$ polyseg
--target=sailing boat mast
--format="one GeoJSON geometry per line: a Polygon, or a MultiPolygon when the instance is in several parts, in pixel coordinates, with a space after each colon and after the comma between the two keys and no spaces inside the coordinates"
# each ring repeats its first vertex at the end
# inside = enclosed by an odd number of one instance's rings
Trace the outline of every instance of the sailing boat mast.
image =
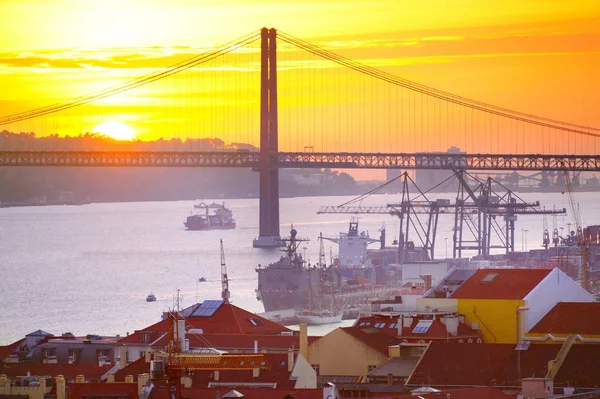
{"type": "Polygon", "coordinates": [[[226,267],[224,250],[223,243],[222,239],[220,240],[221,258],[221,277],[222,289],[221,296],[224,303],[229,303],[230,294],[228,281],[228,277],[226,267]]]}

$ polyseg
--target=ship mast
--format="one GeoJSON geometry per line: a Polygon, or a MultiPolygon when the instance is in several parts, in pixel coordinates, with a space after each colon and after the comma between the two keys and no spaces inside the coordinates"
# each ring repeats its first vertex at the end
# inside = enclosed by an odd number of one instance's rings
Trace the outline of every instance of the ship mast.
{"type": "Polygon", "coordinates": [[[323,238],[322,233],[320,233],[319,240],[320,245],[319,252],[319,264],[320,268],[325,268],[326,266],[325,250],[324,249],[323,238]]]}
{"type": "Polygon", "coordinates": [[[222,239],[220,240],[221,258],[221,277],[222,289],[221,296],[224,302],[225,303],[229,303],[229,299],[230,295],[228,277],[226,267],[224,250],[223,243],[222,239]]]}

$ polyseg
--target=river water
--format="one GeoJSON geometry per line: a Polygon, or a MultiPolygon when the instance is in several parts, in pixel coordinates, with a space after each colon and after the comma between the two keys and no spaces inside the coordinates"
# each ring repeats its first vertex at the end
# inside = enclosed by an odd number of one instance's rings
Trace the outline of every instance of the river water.
{"type": "MultiPolygon", "coordinates": [[[[122,335],[147,326],[159,320],[161,312],[173,307],[175,293],[180,290],[184,307],[203,299],[220,299],[220,252],[219,239],[223,239],[230,282],[231,298],[234,304],[253,312],[263,312],[262,304],[256,300],[254,291],[257,284],[255,266],[275,261],[280,255],[279,250],[252,249],[252,239],[258,235],[258,199],[238,199],[225,201],[232,210],[237,223],[236,230],[220,231],[186,231],[182,223],[193,207],[193,201],[117,203],[98,203],[80,206],[61,206],[6,208],[0,210],[0,345],[8,344],[39,328],[54,334],[71,332],[77,335],[93,334],[122,335]],[[148,304],[144,297],[153,292],[159,300],[148,304]],[[205,277],[208,282],[198,283],[199,277],[205,277]]],[[[325,205],[340,205],[352,197],[302,197],[281,199],[281,233],[286,236],[292,223],[300,235],[311,240],[300,247],[310,261],[318,261],[318,235],[335,236],[346,230],[351,215],[316,215],[318,208],[325,205]]],[[[520,216],[516,230],[516,249],[541,247],[543,225],[542,216],[520,216]]],[[[359,229],[367,231],[377,239],[381,228],[385,223],[388,243],[397,237],[398,220],[388,215],[361,215],[359,229]]],[[[600,193],[576,193],[584,225],[600,224],[600,193]]],[[[452,221],[449,215],[440,217],[436,253],[439,258],[451,253],[452,221]]],[[[538,200],[547,207],[568,208],[568,197],[559,193],[527,193],[520,196],[527,201],[538,200]]],[[[399,201],[395,195],[374,195],[363,201],[362,205],[382,205],[399,201]]],[[[571,217],[556,217],[557,226],[566,229],[571,217]]],[[[326,252],[336,254],[335,244],[326,242],[326,252]]],[[[452,198],[453,194],[437,194],[439,198],[452,198]]],[[[552,229],[552,217],[547,222],[552,229]]]]}

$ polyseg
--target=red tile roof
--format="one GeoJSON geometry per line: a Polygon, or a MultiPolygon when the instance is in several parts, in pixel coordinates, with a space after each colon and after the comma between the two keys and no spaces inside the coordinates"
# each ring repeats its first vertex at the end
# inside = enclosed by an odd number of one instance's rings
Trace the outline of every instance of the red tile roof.
{"type": "Polygon", "coordinates": [[[458,334],[454,336],[447,334],[446,326],[442,323],[439,317],[432,321],[431,327],[424,333],[412,333],[419,320],[427,319],[423,317],[413,317],[413,321],[409,327],[403,327],[401,330],[401,335],[398,335],[397,323],[402,323],[400,316],[394,315],[395,316],[388,315],[374,314],[367,316],[360,317],[353,326],[364,328],[377,328],[382,332],[395,337],[397,336],[403,340],[413,341],[443,339],[467,339],[472,338],[476,339],[481,337],[481,333],[474,331],[463,323],[459,323],[458,334]]]}
{"type": "MultiPolygon", "coordinates": [[[[186,330],[191,329],[200,329],[205,333],[236,334],[279,334],[282,332],[290,332],[291,330],[283,326],[261,317],[231,304],[222,304],[212,316],[191,316],[186,319],[186,330]],[[258,321],[257,325],[253,324],[250,319],[258,321]]],[[[119,343],[138,343],[142,342],[142,332],[150,333],[149,341],[152,342],[168,331],[168,320],[163,320],[121,339],[119,343]]]]}
{"type": "Polygon", "coordinates": [[[151,372],[150,371],[150,363],[145,361],[145,355],[135,361],[129,364],[124,368],[117,371],[114,376],[116,382],[121,381],[125,381],[125,377],[129,375],[133,376],[135,381],[137,381],[137,375],[151,372]]]}
{"type": "MultiPolygon", "coordinates": [[[[258,388],[238,387],[234,389],[243,394],[245,399],[281,399],[289,395],[293,398],[298,399],[323,399],[323,389],[314,389],[270,388],[258,388]]],[[[182,398],[215,398],[218,391],[223,396],[235,388],[218,387],[220,388],[183,388],[181,394],[182,398]]],[[[153,389],[149,399],[169,399],[169,394],[167,386],[159,386],[153,389]]]]}
{"type": "Polygon", "coordinates": [[[387,356],[388,356],[388,346],[397,345],[402,341],[399,338],[391,336],[375,328],[371,327],[363,328],[365,327],[342,327],[341,330],[347,333],[373,349],[387,356]]]}
{"type": "Polygon", "coordinates": [[[85,397],[92,397],[107,396],[109,395],[114,398],[123,398],[134,399],[138,398],[138,388],[137,383],[71,383],[66,385],[66,397],[70,399],[82,399],[85,397]]]}
{"type": "Polygon", "coordinates": [[[547,269],[479,269],[452,294],[450,298],[465,299],[505,299],[509,300],[522,299],[546,277],[552,271],[547,269]]]}
{"type": "MultiPolygon", "coordinates": [[[[233,350],[244,350],[249,351],[254,349],[254,341],[258,341],[258,347],[260,352],[264,349],[274,351],[272,350],[286,351],[291,348],[298,349],[300,340],[299,335],[284,335],[262,334],[186,334],[186,338],[189,339],[190,348],[206,348],[208,347],[226,351],[233,350]]],[[[158,347],[166,347],[168,338],[165,336],[154,344],[158,347]]],[[[316,337],[308,336],[308,342],[309,344],[320,337],[316,337]]]]}
{"type": "Polygon", "coordinates": [[[528,332],[533,333],[556,334],[583,334],[600,335],[600,302],[581,303],[569,302],[559,302],[528,332]]]}
{"type": "MultiPolygon", "coordinates": [[[[471,386],[476,385],[487,386],[491,385],[508,386],[516,386],[520,385],[518,373],[518,352],[514,350],[516,345],[508,344],[431,343],[407,382],[413,386],[429,385],[434,386],[471,386]]],[[[553,360],[560,349],[560,345],[536,345],[532,344],[527,351],[522,351],[520,355],[521,378],[536,376],[541,377],[547,373],[548,360],[553,360]]]]}
{"type": "MultiPolygon", "coordinates": [[[[444,398],[448,396],[453,399],[510,399],[514,399],[516,396],[507,394],[493,387],[482,387],[458,389],[441,390],[440,394],[436,394],[432,397],[444,398]]],[[[415,396],[409,393],[405,393],[407,394],[395,395],[393,396],[399,399],[404,399],[415,398],[415,396]]],[[[433,395],[421,395],[424,397],[429,397],[433,395]]]]}
{"type": "Polygon", "coordinates": [[[11,344],[4,346],[0,346],[0,361],[12,354],[17,349],[18,349],[21,344],[24,340],[25,339],[21,339],[11,344]]]}
{"type": "MultiPolygon", "coordinates": [[[[558,344],[533,344],[525,351],[515,351],[515,345],[507,344],[432,343],[415,369],[407,384],[414,386],[428,385],[441,387],[449,385],[462,386],[485,385],[508,386],[519,386],[520,378],[545,376],[549,361],[554,360],[562,345],[558,344]]],[[[571,348],[554,381],[555,387],[571,386],[580,388],[600,386],[600,345],[584,345],[578,344],[571,348]]]]}
{"type": "Polygon", "coordinates": [[[5,374],[11,378],[19,376],[26,376],[28,372],[33,376],[52,376],[63,375],[66,380],[74,380],[77,375],[84,375],[87,380],[97,380],[114,366],[110,365],[99,366],[94,364],[58,364],[36,363],[7,363],[2,366],[0,364],[0,373],[5,374]]]}
{"type": "Polygon", "coordinates": [[[471,329],[463,323],[459,323],[456,336],[452,335],[447,332],[446,325],[441,322],[439,318],[432,320],[432,323],[425,333],[417,333],[413,332],[418,323],[422,319],[414,318],[413,319],[411,326],[402,328],[402,332],[399,338],[403,340],[414,341],[425,340],[423,341],[436,340],[479,339],[477,338],[482,338],[482,334],[471,329]]]}
{"type": "MultiPolygon", "coordinates": [[[[237,382],[241,383],[245,382],[276,383],[278,388],[293,388],[295,381],[290,379],[291,372],[288,369],[288,358],[287,354],[265,354],[265,365],[261,367],[260,372],[258,377],[253,377],[253,370],[223,370],[219,371],[219,378],[218,382],[237,382]]],[[[195,370],[192,379],[192,386],[200,388],[208,388],[209,383],[213,381],[216,382],[214,378],[214,371],[210,370],[195,370]]]]}

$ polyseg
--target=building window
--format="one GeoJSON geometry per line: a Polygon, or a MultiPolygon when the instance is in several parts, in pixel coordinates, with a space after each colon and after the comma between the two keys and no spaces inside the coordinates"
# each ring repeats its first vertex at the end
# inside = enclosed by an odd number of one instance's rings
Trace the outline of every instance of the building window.
{"type": "Polygon", "coordinates": [[[369,372],[377,368],[377,366],[375,365],[368,365],[368,372],[369,372]]]}
{"type": "Polygon", "coordinates": [[[108,355],[108,351],[106,350],[97,350],[97,360],[98,360],[103,357],[105,357],[105,359],[108,355]]]}
{"type": "Polygon", "coordinates": [[[379,323],[375,323],[374,327],[380,329],[385,327],[386,323],[387,322],[377,322],[379,323]]]}
{"type": "Polygon", "coordinates": [[[389,328],[395,328],[397,327],[397,323],[395,322],[391,323],[390,322],[389,328]]]}
{"type": "Polygon", "coordinates": [[[54,348],[46,348],[42,349],[42,358],[47,358],[51,356],[55,356],[56,349],[54,348]]]}
{"type": "Polygon", "coordinates": [[[149,343],[150,341],[150,333],[145,332],[141,334],[141,341],[144,343],[149,343]]]}
{"type": "Polygon", "coordinates": [[[74,363],[76,363],[78,359],[78,354],[79,350],[75,349],[70,349],[69,348],[68,353],[69,362],[74,363]]]}
{"type": "Polygon", "coordinates": [[[312,367],[315,371],[317,376],[320,375],[320,365],[318,364],[315,364],[311,365],[312,367]]]}

